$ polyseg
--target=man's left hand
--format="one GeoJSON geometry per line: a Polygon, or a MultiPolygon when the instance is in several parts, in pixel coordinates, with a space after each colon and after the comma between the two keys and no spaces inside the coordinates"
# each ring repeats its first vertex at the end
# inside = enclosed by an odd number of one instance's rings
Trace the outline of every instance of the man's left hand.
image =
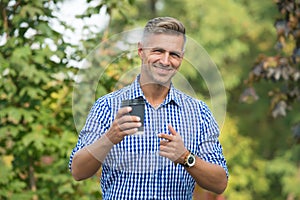
{"type": "Polygon", "coordinates": [[[178,163],[183,164],[185,160],[184,160],[186,155],[188,152],[189,151],[185,148],[184,143],[179,133],[176,132],[173,127],[172,127],[169,123],[168,128],[171,133],[172,134],[168,134],[162,133],[158,134],[158,137],[163,139],[165,139],[160,141],[160,150],[159,155],[167,158],[174,162],[176,164],[178,163]]]}

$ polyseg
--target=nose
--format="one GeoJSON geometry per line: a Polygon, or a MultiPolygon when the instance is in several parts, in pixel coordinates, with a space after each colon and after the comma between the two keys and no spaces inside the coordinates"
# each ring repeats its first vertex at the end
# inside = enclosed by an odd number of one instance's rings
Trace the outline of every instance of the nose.
{"type": "Polygon", "coordinates": [[[169,66],[170,64],[170,56],[169,52],[165,52],[162,54],[161,63],[162,64],[166,66],[169,66]]]}

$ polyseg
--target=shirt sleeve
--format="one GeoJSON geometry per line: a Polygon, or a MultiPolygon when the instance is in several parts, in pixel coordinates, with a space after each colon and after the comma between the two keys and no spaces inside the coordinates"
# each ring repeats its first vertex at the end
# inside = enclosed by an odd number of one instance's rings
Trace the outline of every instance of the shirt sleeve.
{"type": "Polygon", "coordinates": [[[109,128],[113,118],[111,110],[109,106],[108,105],[107,100],[100,98],[95,103],[91,109],[87,118],[84,126],[82,130],[80,131],[77,143],[75,147],[73,149],[71,153],[69,161],[69,165],[68,165],[71,172],[71,166],[75,153],[84,147],[92,143],[101,137],[101,135],[105,133],[109,128]]]}
{"type": "Polygon", "coordinates": [[[207,105],[201,101],[200,106],[200,133],[198,143],[198,149],[199,157],[208,162],[215,164],[217,164],[224,168],[225,171],[227,176],[229,175],[227,166],[225,158],[223,154],[222,146],[219,140],[219,135],[220,133],[218,125],[207,105]]]}

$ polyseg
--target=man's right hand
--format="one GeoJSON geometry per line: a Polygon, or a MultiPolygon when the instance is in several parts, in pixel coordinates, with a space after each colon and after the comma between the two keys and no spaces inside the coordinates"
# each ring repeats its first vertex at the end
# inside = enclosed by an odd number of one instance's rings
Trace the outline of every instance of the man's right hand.
{"type": "Polygon", "coordinates": [[[110,128],[107,132],[106,135],[111,142],[115,144],[119,143],[123,140],[125,136],[131,135],[137,132],[139,127],[141,126],[140,118],[137,116],[132,116],[127,114],[133,109],[130,107],[123,107],[118,110],[116,117],[113,122],[110,128]]]}

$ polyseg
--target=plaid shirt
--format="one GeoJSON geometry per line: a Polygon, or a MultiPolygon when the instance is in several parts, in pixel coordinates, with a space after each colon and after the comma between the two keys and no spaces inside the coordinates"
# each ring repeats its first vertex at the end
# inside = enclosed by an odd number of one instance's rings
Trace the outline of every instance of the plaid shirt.
{"type": "Polygon", "coordinates": [[[195,185],[195,181],[184,168],[180,165],[175,166],[173,162],[166,158],[158,155],[161,138],[156,137],[158,133],[170,133],[167,126],[170,123],[181,136],[184,141],[186,148],[205,161],[217,164],[223,167],[228,175],[228,172],[225,159],[222,152],[222,147],[218,140],[219,134],[218,126],[209,109],[205,103],[188,96],[171,86],[169,93],[163,103],[157,108],[152,107],[145,98],[139,84],[139,75],[132,84],[122,89],[106,95],[100,98],[96,101],[89,114],[84,127],[80,133],[78,141],[71,154],[69,164],[70,170],[73,157],[76,152],[85,146],[94,142],[109,129],[121,104],[121,101],[127,99],[144,98],[145,104],[144,135],[134,135],[125,137],[123,141],[113,147],[102,164],[102,174],[101,181],[102,195],[104,200],[126,200],[157,199],[162,200],[166,199],[171,200],[191,200],[195,185]]]}

